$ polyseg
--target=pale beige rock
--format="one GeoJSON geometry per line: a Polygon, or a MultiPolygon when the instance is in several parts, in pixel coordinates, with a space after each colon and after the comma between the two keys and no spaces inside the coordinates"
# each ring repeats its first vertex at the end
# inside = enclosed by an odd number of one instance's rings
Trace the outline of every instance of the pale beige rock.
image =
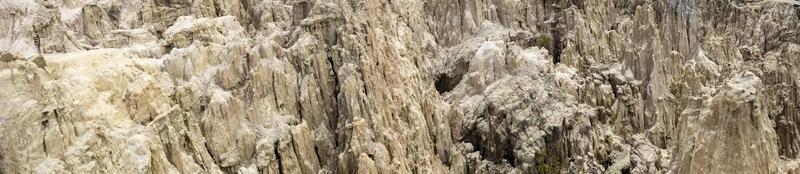
{"type": "Polygon", "coordinates": [[[788,173],[800,171],[800,134],[798,130],[800,55],[798,9],[786,3],[745,1],[689,0],[498,1],[410,0],[335,1],[327,0],[141,0],[0,0],[0,153],[0,173],[788,173]]]}

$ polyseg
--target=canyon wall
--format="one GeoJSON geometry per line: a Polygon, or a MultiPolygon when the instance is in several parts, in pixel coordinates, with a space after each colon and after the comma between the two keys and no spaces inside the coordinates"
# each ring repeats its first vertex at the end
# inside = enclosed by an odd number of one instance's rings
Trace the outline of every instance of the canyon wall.
{"type": "Polygon", "coordinates": [[[725,0],[319,0],[0,0],[0,173],[750,173],[800,173],[800,6],[778,1],[725,0]]]}

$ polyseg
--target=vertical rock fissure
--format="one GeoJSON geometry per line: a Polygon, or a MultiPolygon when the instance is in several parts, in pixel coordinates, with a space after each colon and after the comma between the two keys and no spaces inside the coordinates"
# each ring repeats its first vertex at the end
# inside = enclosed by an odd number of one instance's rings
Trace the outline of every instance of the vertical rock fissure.
{"type": "Polygon", "coordinates": [[[284,161],[282,160],[282,156],[279,151],[280,145],[280,141],[276,141],[273,145],[273,153],[275,154],[276,158],[276,162],[278,163],[277,168],[278,166],[278,172],[279,174],[283,174],[284,172],[283,165],[284,161]]]}
{"type": "Polygon", "coordinates": [[[551,28],[551,33],[553,40],[552,46],[550,47],[553,51],[553,64],[559,64],[562,60],[561,54],[564,47],[563,41],[562,38],[562,34],[560,30],[558,29],[559,19],[555,19],[557,20],[551,24],[552,30],[551,28]]]}
{"type": "MultiPolygon", "coordinates": [[[[333,91],[333,101],[332,103],[333,115],[329,115],[333,118],[329,118],[329,122],[328,124],[329,128],[334,129],[336,129],[337,126],[340,113],[339,104],[339,94],[341,86],[340,82],[339,81],[339,76],[337,72],[338,68],[334,62],[333,57],[330,55],[327,56],[327,61],[331,68],[333,81],[334,82],[333,91]]],[[[338,148],[338,141],[335,141],[335,142],[338,148]]]]}

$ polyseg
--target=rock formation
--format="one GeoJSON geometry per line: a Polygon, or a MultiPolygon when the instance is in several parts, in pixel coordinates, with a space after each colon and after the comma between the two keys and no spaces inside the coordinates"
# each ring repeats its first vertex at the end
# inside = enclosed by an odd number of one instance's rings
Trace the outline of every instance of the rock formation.
{"type": "Polygon", "coordinates": [[[464,0],[91,0],[0,0],[0,103],[0,173],[582,173],[800,173],[800,17],[800,7],[790,0],[698,0],[486,1],[464,0]]]}

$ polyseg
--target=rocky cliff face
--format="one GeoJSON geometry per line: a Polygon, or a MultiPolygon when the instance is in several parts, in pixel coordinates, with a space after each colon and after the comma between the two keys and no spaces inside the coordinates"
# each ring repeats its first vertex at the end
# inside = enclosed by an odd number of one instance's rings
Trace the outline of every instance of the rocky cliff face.
{"type": "Polygon", "coordinates": [[[670,0],[471,1],[467,0],[365,0],[0,0],[0,51],[0,173],[792,173],[800,171],[800,9],[793,1],[670,0]]]}

